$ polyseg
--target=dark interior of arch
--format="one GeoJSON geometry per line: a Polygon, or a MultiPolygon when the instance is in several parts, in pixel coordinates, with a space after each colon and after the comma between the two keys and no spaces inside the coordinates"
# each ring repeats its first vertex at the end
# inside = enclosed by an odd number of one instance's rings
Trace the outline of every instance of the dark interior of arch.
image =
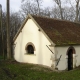
{"type": "Polygon", "coordinates": [[[27,52],[30,54],[34,54],[34,49],[32,45],[28,45],[27,48],[27,52]]]}

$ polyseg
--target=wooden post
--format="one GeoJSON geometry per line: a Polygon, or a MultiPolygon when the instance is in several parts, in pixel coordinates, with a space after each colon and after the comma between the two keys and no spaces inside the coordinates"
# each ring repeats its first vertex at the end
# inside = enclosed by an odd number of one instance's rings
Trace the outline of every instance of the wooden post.
{"type": "Polygon", "coordinates": [[[10,41],[10,19],[9,21],[10,17],[9,6],[9,0],[5,0],[7,1],[7,16],[6,14],[7,18],[7,59],[11,59],[11,54],[10,41]]]}

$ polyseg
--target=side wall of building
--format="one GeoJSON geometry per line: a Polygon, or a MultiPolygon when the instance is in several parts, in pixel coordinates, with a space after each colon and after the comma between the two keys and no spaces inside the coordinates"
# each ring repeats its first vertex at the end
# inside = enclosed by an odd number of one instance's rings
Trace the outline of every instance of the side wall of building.
{"type": "MultiPolygon", "coordinates": [[[[61,54],[62,56],[57,66],[55,66],[59,69],[57,70],[67,70],[68,68],[68,57],[67,53],[69,48],[72,47],[75,49],[75,54],[73,54],[73,68],[74,68],[80,65],[80,46],[66,46],[62,47],[56,47],[57,61],[60,57],[61,54]]],[[[57,63],[57,62],[56,61],[56,63],[57,63]]]]}
{"type": "MultiPolygon", "coordinates": [[[[14,56],[15,60],[17,60],[19,62],[29,63],[40,64],[48,66],[52,67],[51,66],[52,62],[51,57],[52,53],[50,51],[46,46],[46,45],[50,46],[48,45],[52,45],[51,44],[42,32],[42,30],[41,32],[35,23],[34,23],[32,19],[28,19],[28,20],[20,33],[14,43],[15,44],[16,44],[15,48],[14,49],[14,56]],[[30,54],[27,54],[25,49],[27,44],[29,43],[33,43],[35,48],[34,54],[28,55],[30,54]]],[[[53,51],[54,53],[54,48],[53,51]]]]}

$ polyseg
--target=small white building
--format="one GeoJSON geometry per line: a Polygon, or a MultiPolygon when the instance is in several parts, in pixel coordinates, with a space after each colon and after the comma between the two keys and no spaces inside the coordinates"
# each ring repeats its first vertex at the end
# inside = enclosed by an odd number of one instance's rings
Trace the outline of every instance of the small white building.
{"type": "Polygon", "coordinates": [[[80,64],[80,24],[67,21],[60,20],[49,18],[38,16],[31,15],[29,14],[25,20],[17,33],[14,38],[14,57],[16,61],[21,62],[27,63],[40,64],[48,66],[55,70],[55,69],[62,70],[71,70],[77,66],[79,66],[80,64]]]}

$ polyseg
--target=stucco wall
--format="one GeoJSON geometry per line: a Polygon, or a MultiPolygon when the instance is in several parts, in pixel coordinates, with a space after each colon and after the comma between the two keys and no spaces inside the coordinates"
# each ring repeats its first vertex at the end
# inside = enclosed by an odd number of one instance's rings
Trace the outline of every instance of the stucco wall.
{"type": "MultiPolygon", "coordinates": [[[[56,47],[57,59],[60,57],[61,54],[62,56],[58,65],[59,66],[55,66],[59,69],[57,70],[66,70],[68,67],[68,59],[67,52],[69,48],[70,47],[72,46],[66,46],[62,47],[56,47]]],[[[73,58],[74,60],[75,57],[76,61],[73,60],[73,68],[74,68],[75,63],[77,67],[78,66],[80,65],[80,46],[73,46],[75,50],[75,54],[73,54],[73,58]]]]}
{"type": "MultiPolygon", "coordinates": [[[[46,46],[47,44],[48,46],[51,45],[50,43],[41,31],[37,30],[39,29],[34,22],[30,19],[28,19],[28,20],[24,27],[20,33],[15,41],[16,46],[14,50],[14,58],[19,62],[25,62],[30,63],[41,64],[46,65],[51,67],[52,62],[51,59],[50,60],[52,54],[46,46]],[[34,44],[35,48],[34,55],[27,55],[26,52],[25,48],[27,43],[29,42],[32,42],[34,44]]],[[[53,50],[54,53],[54,49],[53,48],[55,47],[52,48],[53,50]]]]}
{"type": "MultiPolygon", "coordinates": [[[[42,31],[37,30],[39,29],[35,23],[30,19],[28,19],[28,20],[24,27],[18,36],[14,43],[16,44],[14,51],[14,56],[15,60],[17,60],[19,62],[29,63],[40,64],[48,66],[49,66],[51,67],[54,63],[54,67],[55,65],[58,69],[59,70],[63,70],[67,69],[68,65],[67,59],[68,61],[67,54],[67,50],[68,50],[70,46],[56,47],[50,47],[49,45],[51,45],[51,44],[42,32],[42,31]],[[26,50],[25,49],[26,45],[28,42],[32,42],[34,44],[35,48],[34,55],[30,55],[26,54],[26,50]],[[61,54],[62,56],[58,65],[59,66],[56,66],[57,60],[60,56],[61,54]],[[53,55],[48,48],[46,46],[47,44],[53,52],[55,53],[53,55]]],[[[76,53],[74,56],[76,57],[76,66],[79,66],[80,64],[80,46],[73,46],[75,50],[75,54],[76,53]]]]}
{"type": "Polygon", "coordinates": [[[58,60],[59,57],[60,59],[60,55],[62,55],[60,60],[58,64],[58,66],[55,66],[59,69],[57,70],[65,70],[67,67],[67,63],[66,54],[69,46],[65,47],[56,47],[56,51],[57,55],[56,55],[58,60]]]}
{"type": "Polygon", "coordinates": [[[75,57],[76,55],[76,66],[79,66],[80,64],[80,46],[75,46],[76,53],[75,57]]]}

